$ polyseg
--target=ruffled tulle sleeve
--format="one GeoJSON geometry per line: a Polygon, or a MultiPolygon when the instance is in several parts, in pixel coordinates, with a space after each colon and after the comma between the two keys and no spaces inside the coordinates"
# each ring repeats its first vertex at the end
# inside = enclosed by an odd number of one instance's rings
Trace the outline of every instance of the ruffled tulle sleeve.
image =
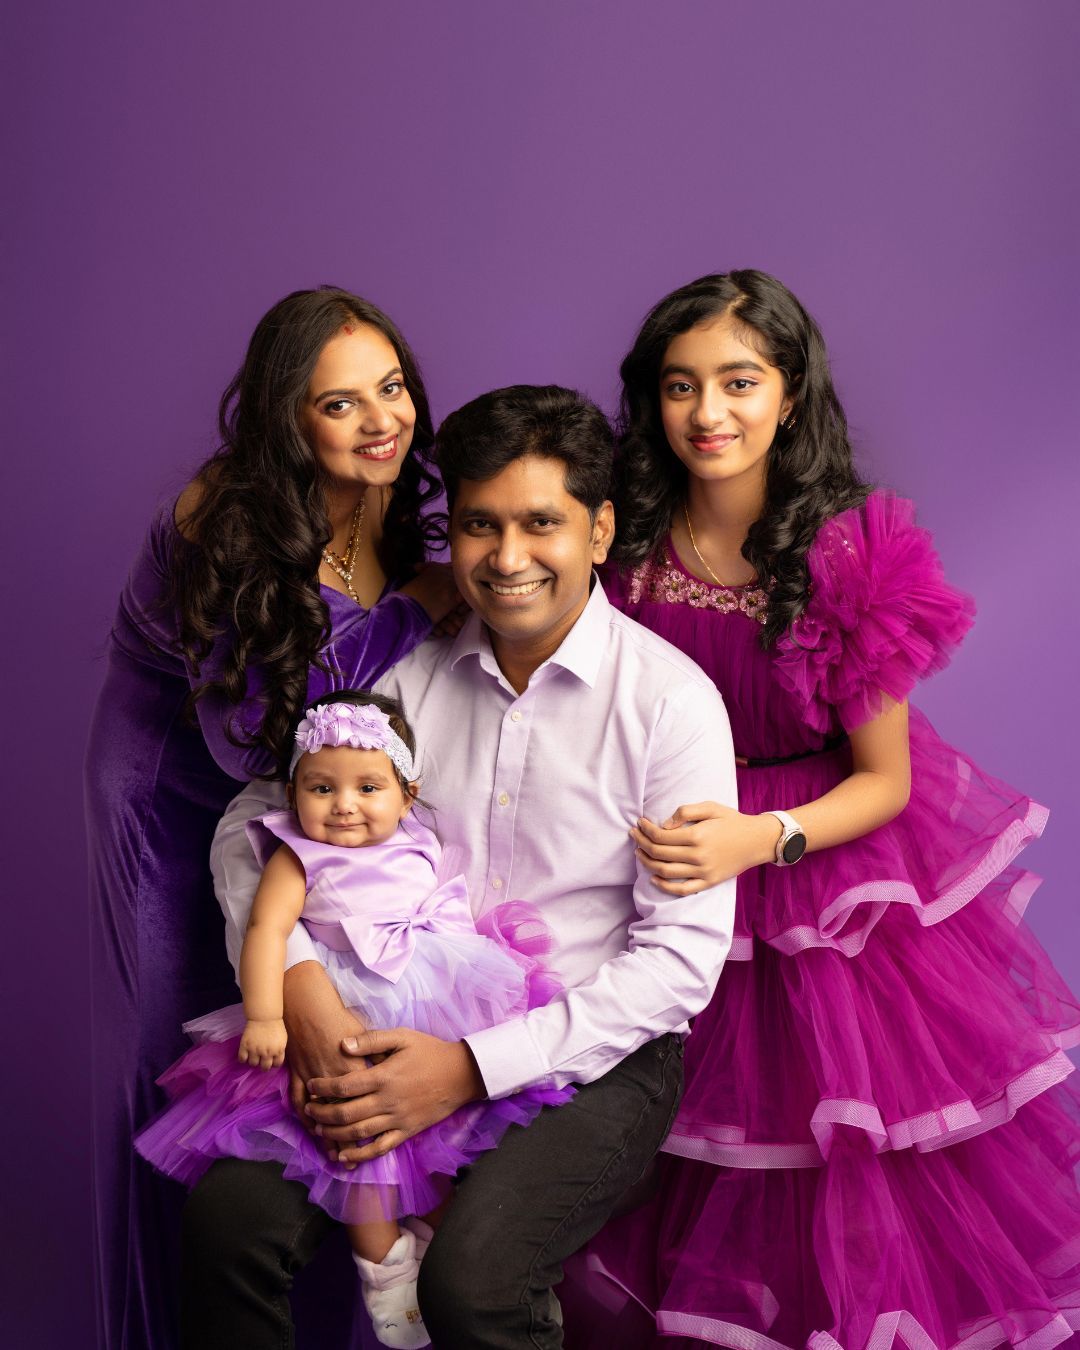
{"type": "Polygon", "coordinates": [[[806,720],[823,733],[840,724],[849,731],[879,714],[884,694],[897,701],[905,699],[919,680],[943,668],[973,622],[974,600],[947,583],[929,533],[915,524],[913,504],[885,492],[871,493],[864,507],[836,516],[821,528],[807,557],[812,591],[806,611],[777,644],[777,674],[803,703],[806,720]]]}

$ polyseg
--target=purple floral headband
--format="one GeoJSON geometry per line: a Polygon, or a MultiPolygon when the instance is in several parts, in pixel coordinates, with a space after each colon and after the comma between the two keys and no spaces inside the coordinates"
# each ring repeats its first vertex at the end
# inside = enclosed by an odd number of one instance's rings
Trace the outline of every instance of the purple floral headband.
{"type": "Polygon", "coordinates": [[[413,781],[415,772],[412,755],[403,741],[392,729],[388,715],[373,705],[357,705],[342,703],[329,703],[315,706],[307,711],[295,734],[296,747],[293,752],[289,771],[291,776],[302,756],[307,753],[314,753],[326,746],[383,750],[407,783],[413,781]]]}

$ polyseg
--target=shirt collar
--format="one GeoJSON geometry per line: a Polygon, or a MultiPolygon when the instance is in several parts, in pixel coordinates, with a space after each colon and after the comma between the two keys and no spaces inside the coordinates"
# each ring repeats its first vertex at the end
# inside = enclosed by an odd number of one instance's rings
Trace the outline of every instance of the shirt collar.
{"type": "MultiPolygon", "coordinates": [[[[607,643],[611,607],[598,576],[594,571],[591,583],[591,593],[583,611],[561,644],[544,665],[558,665],[592,687],[596,680],[607,643]]],[[[451,669],[468,656],[477,656],[483,666],[494,673],[497,669],[488,632],[475,612],[470,614],[454,641],[449,660],[451,669]]]]}
{"type": "Polygon", "coordinates": [[[490,649],[489,639],[477,614],[473,611],[469,613],[462,627],[454,639],[450,650],[449,663],[450,668],[456,667],[459,662],[468,656],[480,656],[485,649],[490,649]]]}

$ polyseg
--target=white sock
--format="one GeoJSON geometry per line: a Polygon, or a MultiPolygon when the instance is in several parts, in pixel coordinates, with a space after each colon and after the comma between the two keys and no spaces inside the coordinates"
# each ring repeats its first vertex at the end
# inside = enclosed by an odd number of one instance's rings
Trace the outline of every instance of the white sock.
{"type": "Polygon", "coordinates": [[[377,1339],[383,1344],[398,1350],[416,1350],[430,1344],[419,1310],[416,1294],[416,1282],[419,1270],[419,1260],[416,1253],[416,1235],[407,1229],[400,1235],[381,1262],[372,1262],[353,1253],[360,1276],[363,1300],[370,1316],[377,1339]]]}
{"type": "Polygon", "coordinates": [[[415,1216],[409,1216],[402,1221],[403,1226],[414,1234],[416,1239],[415,1251],[418,1262],[422,1260],[434,1236],[434,1229],[424,1220],[415,1216]]]}

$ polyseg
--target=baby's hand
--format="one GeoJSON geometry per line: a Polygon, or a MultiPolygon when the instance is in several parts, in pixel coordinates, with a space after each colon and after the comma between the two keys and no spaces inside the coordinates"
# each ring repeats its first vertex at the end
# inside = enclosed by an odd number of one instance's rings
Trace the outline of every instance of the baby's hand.
{"type": "Polygon", "coordinates": [[[267,1020],[247,1020],[238,1051],[238,1061],[267,1070],[283,1065],[287,1036],[284,1021],[280,1019],[267,1020]]]}

